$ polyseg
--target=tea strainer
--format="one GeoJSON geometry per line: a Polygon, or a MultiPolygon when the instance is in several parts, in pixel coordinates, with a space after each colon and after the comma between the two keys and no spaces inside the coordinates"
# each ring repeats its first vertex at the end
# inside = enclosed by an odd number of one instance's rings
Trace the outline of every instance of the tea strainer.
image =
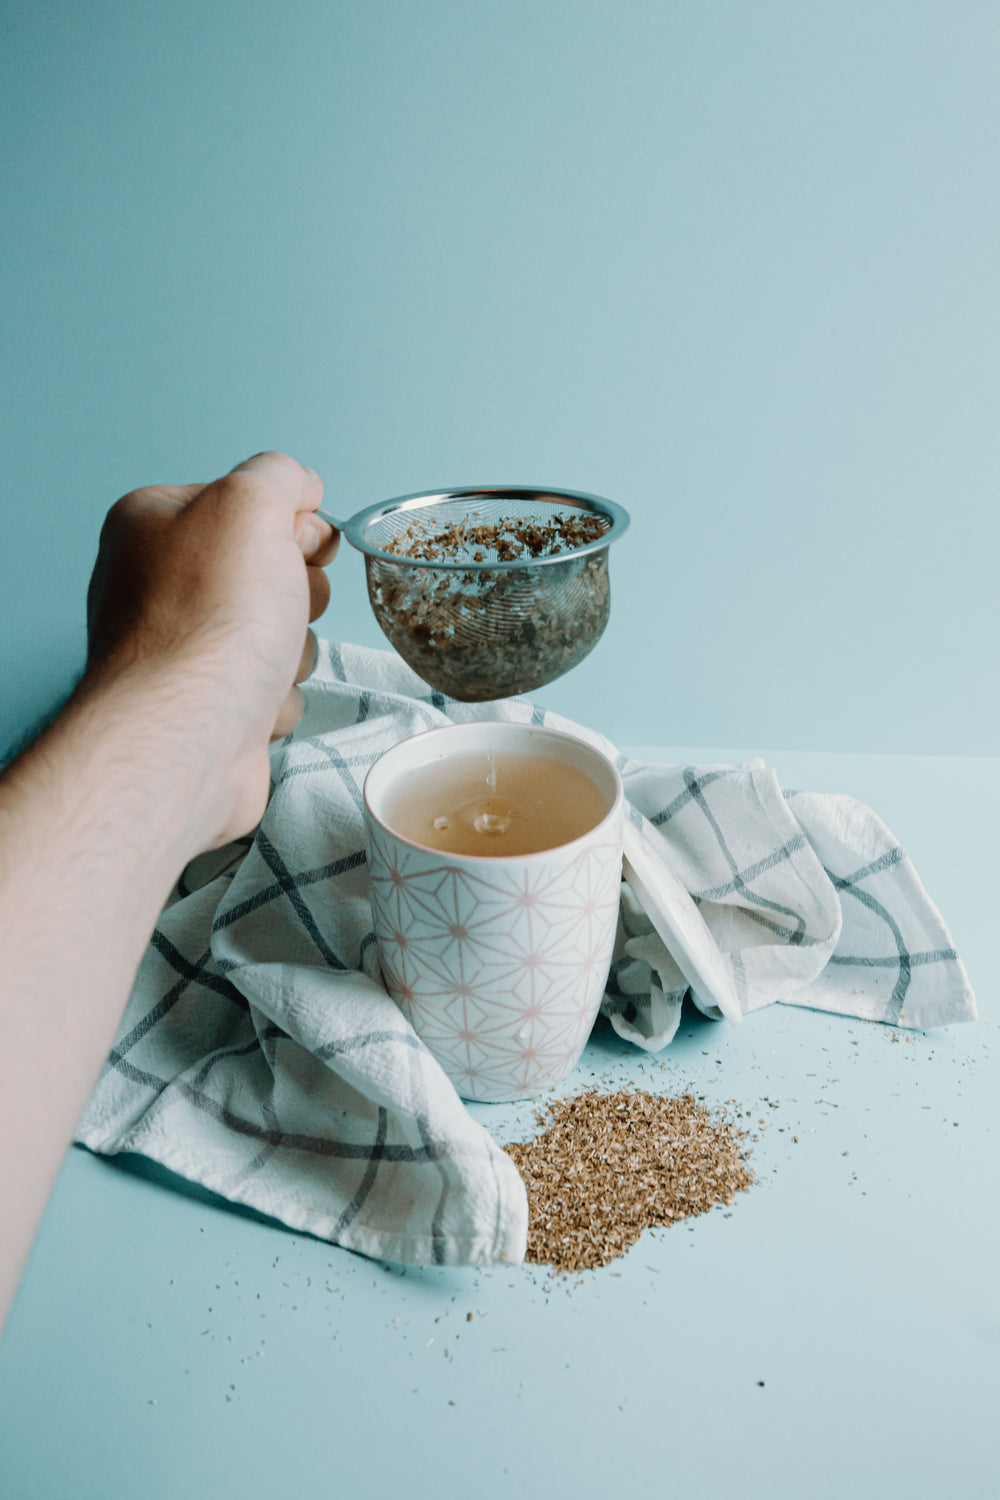
{"type": "Polygon", "coordinates": [[[326,516],[365,557],[368,594],[377,622],[399,655],[432,687],[461,701],[483,701],[526,693],[562,675],[584,659],[601,636],[609,616],[608,547],[628,529],[629,515],[621,506],[599,496],[576,491],[509,486],[476,486],[405,495],[364,509],[343,523],[326,516]]]}

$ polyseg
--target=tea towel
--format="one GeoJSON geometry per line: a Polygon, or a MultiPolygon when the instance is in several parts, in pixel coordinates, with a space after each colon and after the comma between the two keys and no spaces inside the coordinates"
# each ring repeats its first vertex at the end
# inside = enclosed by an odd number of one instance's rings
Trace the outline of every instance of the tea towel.
{"type": "MultiPolygon", "coordinates": [[[[744,1013],[773,1002],[808,1005],[905,1026],[935,1026],[975,1017],[973,994],[943,922],[889,831],[871,811],[846,797],[784,791],[764,765],[698,767],[655,765],[627,760],[601,736],[520,699],[469,706],[432,692],[392,653],[322,641],[300,726],[272,751],[272,796],[255,834],[188,867],[157,925],[107,1061],[78,1128],[78,1140],[98,1153],[137,1152],[233,1201],[370,1256],[405,1264],[486,1264],[523,1258],[527,1228],[526,1191],[511,1161],[470,1113],[382,986],[368,900],[361,790],[366,769],[392,742],[447,722],[503,719],[562,728],[594,743],[619,765],[634,818],[694,897],[729,963],[744,1013]]],[[[617,1031],[643,1049],[659,1050],[675,1033],[687,984],[625,885],[618,936],[603,1009],[617,1031]]]]}

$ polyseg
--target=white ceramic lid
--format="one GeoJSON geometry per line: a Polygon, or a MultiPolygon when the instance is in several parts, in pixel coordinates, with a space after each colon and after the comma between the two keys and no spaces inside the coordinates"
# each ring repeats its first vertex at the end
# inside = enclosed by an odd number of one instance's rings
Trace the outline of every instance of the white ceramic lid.
{"type": "Polygon", "coordinates": [[[667,949],[702,1006],[715,1006],[727,1020],[738,1024],[743,1018],[732,976],[721,952],[692,897],[665,863],[651,851],[640,828],[626,820],[624,843],[623,875],[667,949]]]}

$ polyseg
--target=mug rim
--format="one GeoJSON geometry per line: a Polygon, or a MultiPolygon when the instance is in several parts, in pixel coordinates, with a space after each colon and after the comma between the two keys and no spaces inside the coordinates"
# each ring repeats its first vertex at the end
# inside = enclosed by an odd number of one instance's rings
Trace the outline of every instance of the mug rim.
{"type": "Polygon", "coordinates": [[[380,754],[367,771],[362,787],[362,797],[366,816],[385,834],[404,845],[423,854],[437,856],[440,860],[472,866],[499,867],[513,862],[540,860],[573,848],[596,834],[621,812],[624,802],[624,787],[621,774],[608,756],[587,741],[565,731],[547,726],[504,720],[484,720],[461,724],[438,725],[395,742],[380,754]],[[600,761],[613,777],[615,794],[604,816],[588,830],[569,841],[523,854],[464,854],[447,852],[409,838],[384,821],[373,808],[369,796],[369,781],[376,769],[386,757],[404,745],[433,736],[459,731],[486,729],[490,727],[565,741],[588,752],[600,761]]]}

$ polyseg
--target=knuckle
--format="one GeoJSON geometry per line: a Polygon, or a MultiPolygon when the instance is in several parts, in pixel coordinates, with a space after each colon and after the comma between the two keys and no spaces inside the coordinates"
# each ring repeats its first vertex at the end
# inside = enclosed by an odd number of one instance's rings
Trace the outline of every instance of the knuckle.
{"type": "Polygon", "coordinates": [[[111,507],[108,512],[107,519],[114,524],[130,521],[136,516],[142,514],[148,503],[150,492],[149,488],[140,488],[129,492],[119,498],[111,507]]]}

